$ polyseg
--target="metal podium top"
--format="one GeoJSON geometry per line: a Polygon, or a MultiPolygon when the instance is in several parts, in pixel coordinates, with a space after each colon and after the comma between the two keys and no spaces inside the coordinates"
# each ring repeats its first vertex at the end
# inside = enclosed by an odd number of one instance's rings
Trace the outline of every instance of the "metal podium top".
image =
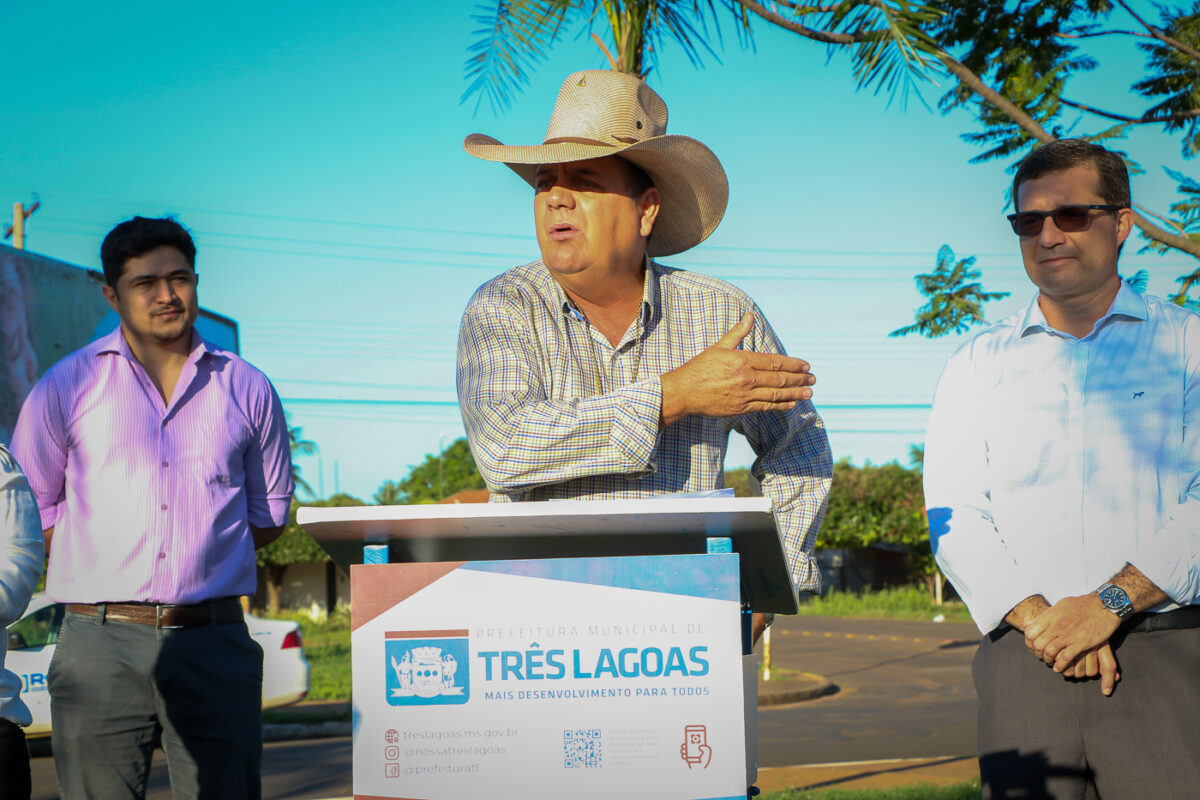
{"type": "Polygon", "coordinates": [[[539,502],[300,508],[296,520],[322,546],[339,567],[348,573],[350,564],[361,563],[365,544],[388,544],[391,562],[464,561],[705,553],[707,537],[730,537],[740,558],[743,593],[755,612],[796,613],[799,604],[768,497],[662,497],[632,500],[572,500],[539,502]]]}

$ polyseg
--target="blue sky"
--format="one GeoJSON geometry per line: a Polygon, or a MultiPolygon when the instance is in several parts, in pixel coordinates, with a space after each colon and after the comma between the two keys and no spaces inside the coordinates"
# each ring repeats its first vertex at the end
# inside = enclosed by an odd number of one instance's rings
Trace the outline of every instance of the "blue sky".
{"type": "MultiPolygon", "coordinates": [[[[109,6],[65,0],[49,11],[34,4],[6,4],[0,13],[10,77],[0,112],[0,207],[40,192],[43,205],[27,225],[28,249],[95,268],[99,243],[112,224],[133,214],[176,213],[197,238],[201,304],[239,320],[243,355],[272,377],[293,420],[321,451],[300,461],[304,477],[328,494],[338,489],[366,497],[463,432],[454,396],[454,353],[459,315],[473,290],[495,273],[536,258],[530,190],[504,167],[471,159],[460,148],[464,135],[483,131],[507,143],[540,143],[561,79],[574,70],[606,66],[593,42],[574,32],[557,45],[504,116],[461,102],[468,45],[476,38],[473,3],[135,2],[109,6]]],[[[932,268],[940,245],[977,257],[986,288],[1014,293],[987,308],[992,320],[1025,304],[1032,295],[1005,219],[1006,164],[969,165],[978,150],[957,137],[973,127],[963,111],[947,116],[853,87],[848,58],[805,40],[755,24],[755,50],[741,49],[727,24],[724,48],[698,71],[670,44],[649,80],[671,109],[669,131],[698,137],[716,151],[731,179],[731,204],[721,227],[703,246],[664,261],[728,279],[755,296],[791,353],[810,360],[819,379],[815,400],[828,425],[835,454],[857,462],[907,461],[908,445],[920,442],[941,362],[963,337],[888,339],[922,302],[911,276],[932,268]]],[[[1196,175],[1172,138],[1139,130],[1124,145],[1151,170],[1134,179],[1134,199],[1162,211],[1177,197],[1159,164],[1196,175]]],[[[1078,96],[1127,112],[1142,110],[1126,91],[1142,60],[1131,48],[1104,53],[1103,69],[1079,82],[1078,96]]],[[[1138,255],[1129,247],[1121,270],[1149,269],[1152,293],[1167,293],[1189,260],[1180,255],[1138,255]]],[[[735,443],[727,464],[748,465],[749,448],[735,443]]],[[[1069,130],[1093,133],[1098,123],[1069,118],[1069,130]]],[[[932,105],[943,90],[928,86],[923,94],[932,105]]]]}

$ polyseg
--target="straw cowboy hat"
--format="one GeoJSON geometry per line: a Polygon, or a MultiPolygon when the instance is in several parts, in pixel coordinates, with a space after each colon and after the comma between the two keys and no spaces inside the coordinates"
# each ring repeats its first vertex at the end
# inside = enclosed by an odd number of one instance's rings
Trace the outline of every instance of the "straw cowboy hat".
{"type": "Polygon", "coordinates": [[[645,170],[662,196],[662,204],[647,244],[649,256],[670,256],[696,246],[711,234],[722,218],[728,201],[728,181],[719,161],[709,148],[691,137],[666,134],[667,108],[661,97],[635,76],[615,71],[598,70],[573,73],[562,84],[543,145],[507,146],[483,134],[472,134],[464,140],[464,149],[475,158],[504,163],[533,186],[537,165],[563,163],[615,155],[645,170]]]}

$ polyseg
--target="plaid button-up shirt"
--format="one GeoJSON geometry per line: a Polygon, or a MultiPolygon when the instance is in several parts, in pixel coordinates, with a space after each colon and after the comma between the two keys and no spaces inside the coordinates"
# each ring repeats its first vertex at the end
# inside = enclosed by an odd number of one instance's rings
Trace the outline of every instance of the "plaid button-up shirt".
{"type": "Polygon", "coordinates": [[[457,365],[458,395],[471,450],[495,501],[642,498],[671,493],[705,491],[723,487],[723,466],[730,429],[743,433],[758,456],[751,469],[775,507],[792,573],[799,590],[820,590],[820,575],[811,555],[826,505],[833,464],[823,423],[809,401],[789,411],[751,413],[725,419],[693,415],[661,428],[662,386],[659,378],[714,344],[750,310],[757,320],[742,349],[783,354],[783,347],[760,310],[746,294],[721,280],[648,262],[641,313],[615,347],[574,306],[540,260],[505,272],[482,286],[467,305],[460,328],[457,365]]]}

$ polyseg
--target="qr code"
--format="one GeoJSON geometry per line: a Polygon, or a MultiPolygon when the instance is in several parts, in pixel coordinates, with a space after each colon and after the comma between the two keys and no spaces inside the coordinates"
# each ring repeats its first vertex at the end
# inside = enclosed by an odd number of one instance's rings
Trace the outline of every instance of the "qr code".
{"type": "Polygon", "coordinates": [[[563,734],[564,768],[584,768],[600,767],[602,763],[601,734],[600,729],[579,729],[575,730],[564,730],[563,734]]]}

